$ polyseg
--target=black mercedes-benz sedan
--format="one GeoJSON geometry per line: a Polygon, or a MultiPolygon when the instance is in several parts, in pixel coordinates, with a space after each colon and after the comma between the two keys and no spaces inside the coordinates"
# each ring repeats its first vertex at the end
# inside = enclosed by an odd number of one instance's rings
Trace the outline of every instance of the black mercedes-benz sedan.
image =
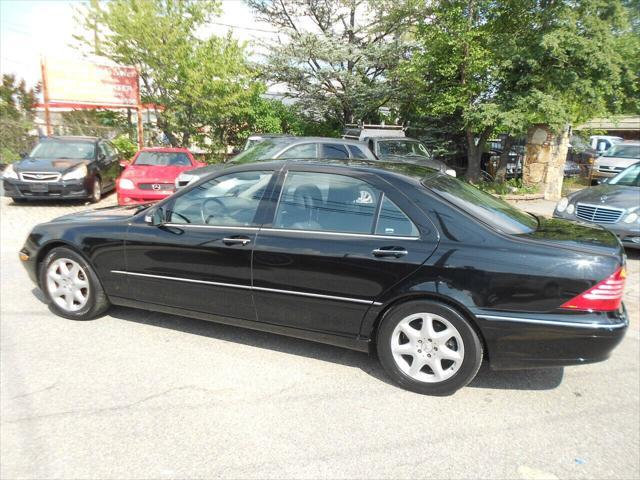
{"type": "Polygon", "coordinates": [[[8,166],[2,174],[4,195],[12,198],[15,203],[30,200],[66,199],[87,199],[94,203],[98,202],[103,194],[115,188],[115,182],[122,169],[117,151],[109,141],[96,137],[59,136],[43,138],[33,150],[21,160],[8,166]]]}
{"type": "Polygon", "coordinates": [[[450,176],[417,165],[344,160],[340,161],[271,161],[246,164],[216,171],[154,206],[110,208],[62,217],[34,228],[19,255],[31,277],[45,293],[54,312],[69,319],[86,320],[102,314],[113,304],[193,317],[318,341],[366,352],[375,350],[389,377],[406,389],[425,394],[450,394],[474,379],[484,357],[495,370],[580,364],[605,360],[624,336],[628,322],[622,299],[625,277],[625,259],[619,239],[605,229],[527,214],[450,176]]]}

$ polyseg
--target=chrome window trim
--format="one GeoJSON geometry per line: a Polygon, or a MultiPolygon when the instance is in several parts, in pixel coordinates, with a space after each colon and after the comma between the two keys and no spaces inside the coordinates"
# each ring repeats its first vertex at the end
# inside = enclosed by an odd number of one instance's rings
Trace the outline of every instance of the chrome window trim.
{"type": "Polygon", "coordinates": [[[356,233],[336,232],[313,230],[282,229],[279,228],[263,227],[260,233],[271,231],[275,232],[292,233],[315,234],[331,236],[342,236],[360,238],[383,239],[408,240],[420,240],[420,237],[393,236],[387,235],[365,234],[356,233]]]}
{"type": "Polygon", "coordinates": [[[186,224],[176,223],[166,223],[162,225],[167,227],[182,228],[198,228],[213,229],[217,229],[230,230],[228,229],[247,231],[258,231],[259,227],[233,226],[209,225],[196,224],[192,224],[184,223],[186,224]]]}
{"type": "Polygon", "coordinates": [[[312,293],[287,290],[274,289],[263,287],[257,287],[248,285],[232,284],[184,278],[182,277],[174,277],[117,270],[111,270],[111,273],[169,280],[211,285],[255,291],[261,291],[317,298],[321,298],[369,305],[378,306],[382,305],[381,303],[367,300],[312,293]]]}
{"type": "Polygon", "coordinates": [[[546,320],[526,318],[502,316],[486,315],[477,315],[477,317],[482,319],[504,321],[526,323],[542,325],[551,325],[565,327],[569,327],[593,329],[616,329],[628,327],[628,322],[627,320],[621,323],[612,324],[596,323],[574,322],[565,322],[550,320],[546,320]]]}

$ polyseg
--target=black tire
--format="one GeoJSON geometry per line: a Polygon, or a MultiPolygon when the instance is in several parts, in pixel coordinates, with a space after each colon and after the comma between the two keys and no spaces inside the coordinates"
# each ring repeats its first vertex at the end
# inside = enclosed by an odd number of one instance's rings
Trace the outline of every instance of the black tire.
{"type": "Polygon", "coordinates": [[[28,200],[24,198],[16,198],[12,197],[12,202],[16,204],[23,204],[27,202],[28,200]]]}
{"type": "Polygon", "coordinates": [[[101,315],[107,311],[110,306],[110,303],[93,268],[86,262],[84,258],[69,248],[63,247],[58,247],[51,250],[46,256],[39,266],[39,279],[41,288],[47,299],[50,307],[53,312],[62,317],[74,320],[91,320],[101,315]],[[47,271],[50,265],[55,261],[61,259],[68,259],[78,264],[83,270],[89,283],[88,294],[88,298],[84,307],[76,311],[71,311],[63,309],[54,301],[50,292],[47,280],[47,271]]]}
{"type": "MultiPolygon", "coordinates": [[[[450,306],[433,301],[421,300],[403,303],[391,309],[382,320],[377,333],[377,351],[380,362],[385,370],[392,380],[403,388],[417,393],[429,395],[449,395],[468,384],[476,375],[482,363],[483,352],[482,343],[472,325],[458,312],[450,306]],[[392,353],[392,342],[393,332],[401,321],[414,314],[427,313],[436,315],[446,320],[457,330],[462,341],[464,354],[458,370],[453,376],[438,382],[418,381],[401,370],[392,353]]],[[[446,365],[446,360],[441,360],[440,365],[446,365]]]]}
{"type": "Polygon", "coordinates": [[[100,177],[96,176],[94,180],[93,185],[92,193],[90,198],[90,202],[93,203],[97,203],[101,200],[102,196],[102,183],[100,177]]]}

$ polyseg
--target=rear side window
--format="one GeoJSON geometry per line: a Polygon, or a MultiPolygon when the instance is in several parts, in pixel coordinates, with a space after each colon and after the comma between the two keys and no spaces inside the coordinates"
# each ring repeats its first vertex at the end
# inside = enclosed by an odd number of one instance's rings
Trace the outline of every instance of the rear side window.
{"type": "Polygon", "coordinates": [[[343,175],[306,172],[289,172],[282,190],[274,221],[273,227],[282,229],[367,234],[376,234],[392,236],[407,236],[418,237],[419,233],[417,228],[405,214],[379,190],[368,183],[359,179],[343,175]]]}
{"type": "Polygon", "coordinates": [[[376,228],[375,233],[381,235],[404,236],[418,237],[419,233],[417,228],[409,218],[390,200],[384,196],[376,228]]]}
{"type": "Polygon", "coordinates": [[[338,159],[349,159],[349,153],[344,145],[332,144],[321,144],[321,158],[338,159]]]}

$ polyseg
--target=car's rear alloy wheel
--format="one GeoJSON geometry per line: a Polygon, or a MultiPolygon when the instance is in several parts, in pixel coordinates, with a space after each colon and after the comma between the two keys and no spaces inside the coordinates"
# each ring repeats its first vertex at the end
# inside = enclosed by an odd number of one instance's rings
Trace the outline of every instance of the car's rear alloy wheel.
{"type": "Polygon", "coordinates": [[[455,310],[447,305],[429,301],[413,301],[401,305],[388,312],[380,326],[377,341],[378,352],[382,365],[392,378],[403,387],[419,393],[441,395],[452,393],[472,380],[480,367],[482,356],[482,345],[475,331],[466,319],[455,310]]]}
{"type": "Polygon", "coordinates": [[[440,382],[452,377],[461,367],[464,357],[464,343],[459,332],[452,323],[439,315],[424,312],[409,315],[397,323],[391,338],[391,350],[397,366],[412,379],[423,382],[440,382]]]}
{"type": "Polygon", "coordinates": [[[50,302],[51,309],[57,314],[70,319],[86,320],[96,317],[105,311],[109,306],[109,302],[94,271],[84,258],[69,248],[59,247],[53,249],[46,257],[40,266],[40,284],[50,302]]]}

